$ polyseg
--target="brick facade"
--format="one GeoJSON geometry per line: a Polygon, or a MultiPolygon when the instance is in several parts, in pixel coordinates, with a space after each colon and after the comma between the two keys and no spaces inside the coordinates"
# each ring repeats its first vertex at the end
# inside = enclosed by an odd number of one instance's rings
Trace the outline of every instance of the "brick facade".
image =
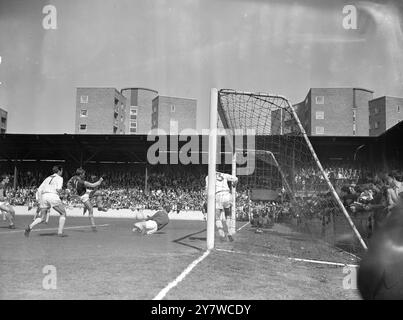
{"type": "Polygon", "coordinates": [[[313,136],[319,135],[332,136],[369,136],[369,116],[368,107],[369,101],[373,99],[373,91],[359,88],[312,88],[303,102],[294,105],[303,127],[308,135],[313,136]]]}
{"type": "Polygon", "coordinates": [[[126,134],[148,134],[151,129],[152,125],[152,107],[153,99],[159,95],[157,91],[151,89],[141,88],[126,88],[121,90],[122,94],[126,97],[127,101],[126,124],[126,134]],[[137,114],[130,114],[130,109],[137,109],[137,114]],[[134,125],[135,119],[136,121],[136,125],[134,125]]]}
{"type": "Polygon", "coordinates": [[[7,120],[8,114],[5,110],[0,108],[0,133],[6,133],[7,129],[7,120]]]}
{"type": "Polygon", "coordinates": [[[118,91],[114,88],[77,88],[76,101],[76,117],[75,134],[125,134],[126,103],[126,98],[118,91]]]}
{"type": "Polygon", "coordinates": [[[377,136],[381,134],[401,121],[403,121],[403,98],[393,97],[388,96],[384,96],[371,100],[369,103],[369,130],[370,136],[377,136]]]}
{"type": "Polygon", "coordinates": [[[195,99],[180,98],[164,96],[158,96],[153,101],[152,126],[153,129],[162,129],[168,134],[177,134],[186,129],[192,129],[196,130],[197,102],[195,99]]]}

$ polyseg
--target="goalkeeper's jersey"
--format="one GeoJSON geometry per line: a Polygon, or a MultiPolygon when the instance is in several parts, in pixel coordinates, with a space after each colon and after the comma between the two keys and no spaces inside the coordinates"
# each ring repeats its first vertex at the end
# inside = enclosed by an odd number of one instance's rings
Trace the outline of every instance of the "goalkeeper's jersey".
{"type": "Polygon", "coordinates": [[[168,214],[165,210],[161,210],[159,211],[158,211],[152,216],[147,219],[148,220],[152,220],[156,222],[159,230],[161,229],[169,223],[169,219],[168,214]]]}
{"type": "MultiPolygon", "coordinates": [[[[216,193],[222,192],[225,191],[229,192],[230,190],[228,185],[228,181],[235,182],[239,179],[235,176],[224,173],[216,172],[216,193]]],[[[208,175],[206,178],[206,191],[208,191],[208,175]]]]}

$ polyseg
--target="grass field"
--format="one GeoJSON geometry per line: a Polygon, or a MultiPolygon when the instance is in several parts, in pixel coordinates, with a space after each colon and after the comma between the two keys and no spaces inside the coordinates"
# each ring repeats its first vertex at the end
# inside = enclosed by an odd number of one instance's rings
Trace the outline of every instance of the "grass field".
{"type": "MultiPolygon", "coordinates": [[[[23,228],[31,221],[31,216],[16,216],[17,230],[8,230],[5,222],[0,222],[0,299],[154,299],[169,284],[173,285],[162,295],[163,299],[301,299],[360,299],[356,289],[343,289],[343,267],[306,263],[288,259],[284,252],[292,248],[298,248],[298,253],[309,248],[308,240],[292,233],[285,236],[281,229],[266,230],[263,234],[255,234],[251,228],[242,221],[238,226],[241,230],[237,233],[235,243],[217,241],[217,249],[210,252],[179,281],[174,281],[190,265],[204,254],[206,238],[205,223],[201,221],[171,221],[167,227],[151,236],[140,236],[131,232],[133,221],[129,219],[97,218],[98,232],[93,233],[88,226],[88,218],[68,217],[65,232],[68,236],[60,239],[56,234],[58,219],[55,215],[51,217],[48,225],[40,224],[28,239],[23,236],[23,228]],[[57,273],[57,289],[44,290],[42,283],[45,276],[42,269],[47,265],[55,266],[57,273]]],[[[325,247],[327,258],[344,254],[325,247]]],[[[350,257],[346,256],[344,261],[352,263],[350,257]]]]}

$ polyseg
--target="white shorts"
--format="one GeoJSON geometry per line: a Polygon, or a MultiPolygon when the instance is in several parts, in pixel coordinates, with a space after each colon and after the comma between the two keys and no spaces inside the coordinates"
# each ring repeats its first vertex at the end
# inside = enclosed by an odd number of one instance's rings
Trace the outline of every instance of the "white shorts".
{"type": "Polygon", "coordinates": [[[224,191],[216,194],[216,209],[223,210],[224,208],[228,208],[231,206],[232,202],[232,196],[230,192],[224,191]]]}
{"type": "Polygon", "coordinates": [[[89,199],[89,197],[90,193],[88,192],[87,191],[84,195],[80,196],[80,199],[82,203],[84,203],[88,201],[89,199]]]}
{"type": "MultiPolygon", "coordinates": [[[[145,233],[148,235],[155,233],[158,229],[158,225],[157,225],[156,221],[152,220],[148,220],[146,221],[141,221],[134,224],[134,226],[140,229],[142,229],[146,231],[145,233]]],[[[132,230],[135,231],[135,229],[132,230]]]]}
{"type": "Polygon", "coordinates": [[[158,229],[158,227],[157,223],[153,220],[147,220],[146,222],[145,220],[145,225],[147,232],[145,233],[150,234],[151,234],[155,233],[158,229]]]}
{"type": "Polygon", "coordinates": [[[62,205],[62,202],[60,198],[57,194],[51,193],[45,193],[41,195],[40,202],[40,209],[49,208],[56,206],[62,205]]]}

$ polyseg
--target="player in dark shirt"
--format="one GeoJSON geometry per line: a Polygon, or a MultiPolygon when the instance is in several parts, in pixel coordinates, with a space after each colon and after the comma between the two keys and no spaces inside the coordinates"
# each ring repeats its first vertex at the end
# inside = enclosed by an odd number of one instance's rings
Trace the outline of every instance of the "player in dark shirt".
{"type": "Polygon", "coordinates": [[[90,197],[91,190],[86,189],[89,188],[96,188],[102,183],[103,179],[102,176],[96,183],[91,183],[85,180],[85,170],[81,168],[78,168],[75,175],[69,180],[67,184],[67,188],[70,194],[72,192],[80,197],[80,199],[84,206],[84,215],[87,210],[89,212],[89,216],[91,227],[94,232],[97,231],[93,214],[93,207],[91,202],[90,197]]]}
{"type": "Polygon", "coordinates": [[[134,227],[132,231],[141,233],[143,235],[149,235],[154,233],[162,229],[168,224],[170,220],[168,215],[171,210],[171,206],[164,206],[154,214],[150,216],[148,216],[141,212],[135,213],[135,219],[142,220],[138,222],[134,223],[134,227]]]}
{"type": "Polygon", "coordinates": [[[0,212],[4,212],[5,216],[9,223],[9,228],[11,229],[15,229],[14,221],[15,213],[13,207],[8,204],[6,194],[6,188],[9,182],[9,176],[5,174],[4,173],[1,177],[0,188],[0,212]]]}

